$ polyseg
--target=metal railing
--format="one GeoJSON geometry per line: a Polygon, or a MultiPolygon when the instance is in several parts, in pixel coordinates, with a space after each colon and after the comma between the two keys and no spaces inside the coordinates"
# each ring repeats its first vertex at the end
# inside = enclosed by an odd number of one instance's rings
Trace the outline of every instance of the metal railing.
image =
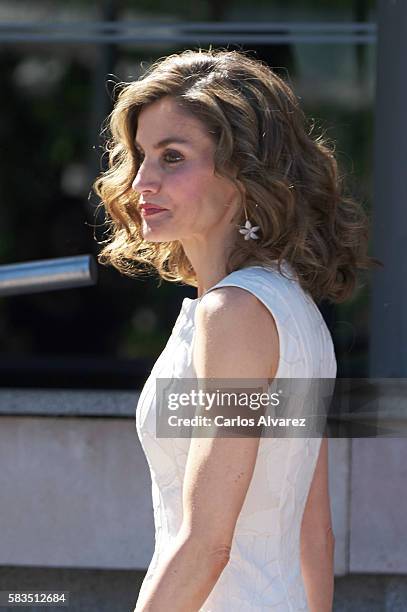
{"type": "Polygon", "coordinates": [[[77,256],[33,261],[0,266],[0,296],[7,296],[40,292],[93,285],[97,284],[97,268],[96,263],[92,255],[77,256]]]}
{"type": "Polygon", "coordinates": [[[25,42],[111,44],[161,44],[165,43],[208,44],[234,43],[239,44],[293,44],[297,43],[330,44],[371,44],[376,42],[376,24],[363,22],[318,22],[310,23],[288,22],[198,22],[110,21],[106,22],[48,23],[39,22],[23,23],[0,23],[0,42],[25,42]]]}

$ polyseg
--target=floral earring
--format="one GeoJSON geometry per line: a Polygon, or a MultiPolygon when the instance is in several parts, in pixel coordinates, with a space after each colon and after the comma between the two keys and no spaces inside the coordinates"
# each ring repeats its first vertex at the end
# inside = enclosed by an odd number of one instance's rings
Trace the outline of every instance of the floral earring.
{"type": "Polygon", "coordinates": [[[245,213],[246,222],[244,226],[240,226],[239,233],[243,234],[245,240],[253,239],[255,240],[259,239],[255,232],[260,229],[260,226],[252,226],[251,222],[248,219],[245,203],[243,203],[243,205],[245,213]]]}

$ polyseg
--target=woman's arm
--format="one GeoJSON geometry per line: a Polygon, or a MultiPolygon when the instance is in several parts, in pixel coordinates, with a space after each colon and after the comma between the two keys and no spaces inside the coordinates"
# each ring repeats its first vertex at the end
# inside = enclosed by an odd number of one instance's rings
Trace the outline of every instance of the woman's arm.
{"type": "Polygon", "coordinates": [[[333,604],[334,582],[334,545],[335,541],[332,529],[328,482],[328,438],[323,438],[321,444],[319,455],[304,512],[301,529],[301,566],[310,612],[331,612],[333,604]]]}
{"type": "MultiPolygon", "coordinates": [[[[256,461],[259,437],[207,438],[192,437],[186,467],[183,492],[183,521],[178,537],[168,555],[159,565],[157,572],[142,601],[137,603],[136,612],[161,612],[166,609],[176,612],[197,612],[206,600],[228,562],[235,526],[251,480],[256,461]]],[[[194,363],[198,379],[269,379],[272,364],[278,361],[278,335],[274,321],[268,310],[250,292],[234,287],[213,290],[199,303],[196,315],[196,332],[194,350],[194,363]]]]}

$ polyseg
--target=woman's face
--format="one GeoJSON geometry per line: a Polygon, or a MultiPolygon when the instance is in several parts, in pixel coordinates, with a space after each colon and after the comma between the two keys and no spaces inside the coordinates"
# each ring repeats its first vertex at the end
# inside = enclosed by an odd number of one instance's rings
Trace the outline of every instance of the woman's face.
{"type": "Polygon", "coordinates": [[[142,217],[142,232],[145,240],[155,242],[179,240],[202,239],[236,232],[236,228],[232,220],[238,208],[239,196],[238,190],[231,181],[224,177],[215,176],[214,157],[215,143],[203,124],[192,116],[181,109],[173,98],[167,96],[145,107],[139,116],[135,141],[140,154],[140,167],[131,187],[139,194],[139,207],[142,217]],[[152,215],[148,210],[148,205],[160,207],[166,209],[152,215]]]}

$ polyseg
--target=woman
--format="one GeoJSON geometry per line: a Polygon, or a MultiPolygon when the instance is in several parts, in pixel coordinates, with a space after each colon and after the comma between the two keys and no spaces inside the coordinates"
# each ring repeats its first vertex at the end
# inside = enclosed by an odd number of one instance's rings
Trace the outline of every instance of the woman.
{"type": "Polygon", "coordinates": [[[320,437],[223,437],[161,438],[155,434],[156,379],[253,379],[336,378],[336,363],[332,340],[315,302],[324,298],[338,303],[352,296],[359,268],[369,269],[373,261],[367,256],[367,221],[360,206],[343,196],[334,155],[322,138],[312,138],[298,102],[288,85],[265,65],[237,51],[188,51],[159,60],[138,81],[124,84],[110,118],[109,169],[94,184],[110,219],[111,236],[99,259],[132,276],[148,263],[167,281],[182,281],[198,288],[198,298],[184,300],[171,337],[148,378],[137,406],[137,431],[151,470],[156,539],[155,550],[137,601],[136,611],[208,612],[291,611],[328,612],[333,605],[333,541],[328,490],[327,440],[320,437]]]}

